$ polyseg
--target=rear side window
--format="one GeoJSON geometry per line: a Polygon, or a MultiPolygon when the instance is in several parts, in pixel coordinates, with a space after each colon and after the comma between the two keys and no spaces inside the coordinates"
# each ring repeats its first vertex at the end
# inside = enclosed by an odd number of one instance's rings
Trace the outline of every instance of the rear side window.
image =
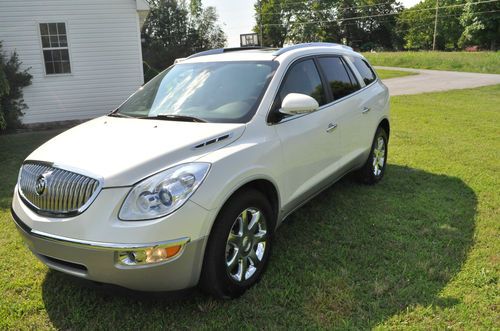
{"type": "Polygon", "coordinates": [[[364,60],[360,58],[356,57],[350,57],[350,59],[353,63],[356,68],[359,72],[367,86],[376,80],[376,76],[373,70],[368,63],[364,60]]]}
{"type": "Polygon", "coordinates": [[[294,65],[288,72],[279,94],[280,102],[290,93],[299,93],[308,95],[316,99],[320,106],[326,104],[326,98],[320,77],[313,60],[304,60],[294,65]]]}
{"type": "Polygon", "coordinates": [[[329,87],[331,90],[334,100],[342,98],[358,90],[359,86],[358,82],[350,75],[341,58],[337,57],[323,57],[318,59],[319,62],[328,82],[329,87]]]}

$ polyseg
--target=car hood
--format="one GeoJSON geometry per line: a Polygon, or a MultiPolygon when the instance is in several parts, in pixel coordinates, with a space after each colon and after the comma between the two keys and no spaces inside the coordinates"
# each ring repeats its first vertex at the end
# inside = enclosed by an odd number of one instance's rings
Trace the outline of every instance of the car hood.
{"type": "Polygon", "coordinates": [[[200,123],[141,119],[119,118],[105,116],[84,123],[64,132],[45,143],[32,153],[26,159],[54,163],[55,166],[103,178],[105,187],[126,186],[131,185],[150,175],[179,163],[190,162],[195,160],[203,155],[227,145],[239,138],[245,130],[245,124],[215,123],[200,123]]]}

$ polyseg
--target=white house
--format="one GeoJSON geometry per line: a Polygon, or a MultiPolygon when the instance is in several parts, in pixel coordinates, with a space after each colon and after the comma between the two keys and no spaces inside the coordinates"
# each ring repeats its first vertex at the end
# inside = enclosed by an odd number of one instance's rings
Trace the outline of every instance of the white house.
{"type": "Polygon", "coordinates": [[[24,99],[28,107],[23,118],[25,124],[45,122],[87,119],[107,113],[115,108],[139,87],[143,84],[143,78],[140,28],[149,9],[145,0],[0,0],[0,40],[6,53],[17,52],[25,68],[30,68],[29,73],[33,76],[32,85],[24,89],[24,99]]]}

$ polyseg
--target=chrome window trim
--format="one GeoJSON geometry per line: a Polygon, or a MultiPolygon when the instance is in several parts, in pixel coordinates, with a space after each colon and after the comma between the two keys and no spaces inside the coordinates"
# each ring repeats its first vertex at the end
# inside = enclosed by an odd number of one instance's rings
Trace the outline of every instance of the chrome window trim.
{"type": "Polygon", "coordinates": [[[99,194],[103,188],[104,182],[103,177],[90,172],[79,168],[56,163],[43,161],[35,160],[28,159],[23,162],[20,169],[18,177],[17,188],[19,195],[22,200],[29,208],[33,210],[37,213],[44,216],[49,216],[62,218],[63,217],[70,217],[78,215],[82,213],[92,204],[99,194]],[[75,211],[67,212],[53,212],[44,210],[36,206],[27,199],[24,195],[21,189],[19,179],[20,181],[23,166],[26,164],[39,164],[67,171],[90,178],[98,181],[98,185],[96,189],[84,205],[83,205],[75,211]]]}
{"type": "MultiPolygon", "coordinates": [[[[269,122],[269,116],[272,110],[272,107],[285,78],[291,66],[300,61],[309,58],[314,58],[324,56],[338,56],[343,57],[346,55],[334,53],[321,53],[319,54],[310,55],[310,54],[299,57],[290,62],[287,66],[284,73],[280,79],[278,87],[274,93],[271,103],[268,108],[265,119],[268,126],[278,125],[293,120],[300,118],[332,106],[349,98],[361,92],[370,87],[381,80],[379,78],[375,71],[376,80],[368,85],[360,86],[360,89],[342,98],[338,99],[326,104],[321,106],[315,111],[311,113],[301,114],[291,116],[283,119],[277,123],[273,123],[269,122]]],[[[359,73],[356,68],[349,67],[355,73],[359,73]]],[[[365,82],[363,81],[361,82],[357,82],[361,84],[365,82]]],[[[350,62],[346,64],[350,66],[350,62]]]]}
{"type": "Polygon", "coordinates": [[[351,97],[363,91],[367,88],[370,87],[378,81],[378,77],[375,81],[368,85],[366,85],[360,89],[342,98],[333,101],[327,104],[321,106],[315,111],[311,113],[301,114],[295,115],[285,118],[282,120],[276,123],[268,123],[268,125],[276,125],[290,121],[320,111],[326,108],[330,107],[351,97]]]}

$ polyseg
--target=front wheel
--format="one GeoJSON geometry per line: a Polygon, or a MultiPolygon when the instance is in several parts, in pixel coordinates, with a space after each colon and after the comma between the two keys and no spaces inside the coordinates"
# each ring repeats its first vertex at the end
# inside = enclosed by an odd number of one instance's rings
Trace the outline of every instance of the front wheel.
{"type": "Polygon", "coordinates": [[[387,134],[383,128],[379,127],[376,132],[372,145],[369,156],[366,162],[362,168],[358,172],[358,176],[361,181],[367,184],[374,184],[380,181],[384,175],[386,169],[386,165],[388,148],[388,138],[387,134]]]}
{"type": "Polygon", "coordinates": [[[259,280],[268,263],[272,242],[272,235],[274,226],[272,209],[266,197],[257,190],[247,190],[238,193],[231,198],[222,209],[215,222],[207,244],[200,283],[202,290],[216,297],[228,299],[238,297],[259,280]]]}

